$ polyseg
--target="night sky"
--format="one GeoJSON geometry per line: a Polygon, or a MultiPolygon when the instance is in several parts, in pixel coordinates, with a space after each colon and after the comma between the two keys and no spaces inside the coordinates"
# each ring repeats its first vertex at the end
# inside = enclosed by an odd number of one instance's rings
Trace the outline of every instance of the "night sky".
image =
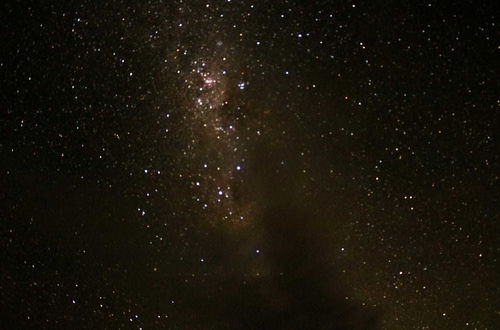
{"type": "Polygon", "coordinates": [[[500,329],[500,287],[498,267],[500,226],[500,129],[498,8],[493,1],[400,1],[196,0],[120,1],[47,1],[42,5],[30,5],[28,0],[1,4],[0,108],[0,329],[500,329]]]}

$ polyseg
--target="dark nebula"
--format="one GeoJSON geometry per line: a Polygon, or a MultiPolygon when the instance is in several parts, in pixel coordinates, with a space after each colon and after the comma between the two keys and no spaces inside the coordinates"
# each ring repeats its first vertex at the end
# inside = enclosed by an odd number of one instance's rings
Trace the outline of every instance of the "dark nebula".
{"type": "Polygon", "coordinates": [[[496,329],[500,323],[498,267],[500,208],[500,171],[498,71],[498,10],[493,1],[452,1],[402,2],[388,1],[154,0],[148,1],[6,1],[0,7],[2,52],[0,68],[0,329],[496,329]]]}

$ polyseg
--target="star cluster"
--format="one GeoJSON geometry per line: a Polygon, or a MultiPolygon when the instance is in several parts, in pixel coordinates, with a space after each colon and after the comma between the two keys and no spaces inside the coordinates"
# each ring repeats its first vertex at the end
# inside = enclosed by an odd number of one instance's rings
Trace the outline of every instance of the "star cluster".
{"type": "Polygon", "coordinates": [[[10,1],[2,5],[4,56],[0,57],[2,116],[0,123],[0,326],[7,329],[102,328],[119,329],[494,329],[499,321],[498,240],[500,212],[499,169],[498,26],[494,4],[466,1],[406,3],[346,1],[149,0],[132,3],[123,1],[30,3],[10,1]]]}

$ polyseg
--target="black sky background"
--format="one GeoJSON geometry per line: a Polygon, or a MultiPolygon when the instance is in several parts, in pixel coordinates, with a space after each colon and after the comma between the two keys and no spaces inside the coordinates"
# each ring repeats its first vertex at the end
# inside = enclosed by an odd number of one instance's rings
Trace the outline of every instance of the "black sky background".
{"type": "Polygon", "coordinates": [[[232,1],[56,2],[41,4],[13,1],[2,4],[0,158],[0,328],[173,329],[492,329],[499,323],[498,259],[499,182],[498,49],[497,6],[492,2],[454,1],[438,2],[232,1]],[[216,111],[222,126],[234,125],[239,138],[215,138],[201,125],[214,119],[190,113],[201,92],[191,88],[193,61],[206,61],[208,67],[229,67],[223,91],[228,103],[216,111]],[[232,187],[228,203],[202,209],[196,199],[216,195],[209,184],[212,177],[232,187]],[[223,217],[228,208],[249,216],[238,224],[223,217]],[[236,173],[234,159],[242,160],[243,171],[236,173]],[[196,179],[210,187],[196,191],[196,179]],[[199,171],[205,163],[211,172],[199,171]]]}

